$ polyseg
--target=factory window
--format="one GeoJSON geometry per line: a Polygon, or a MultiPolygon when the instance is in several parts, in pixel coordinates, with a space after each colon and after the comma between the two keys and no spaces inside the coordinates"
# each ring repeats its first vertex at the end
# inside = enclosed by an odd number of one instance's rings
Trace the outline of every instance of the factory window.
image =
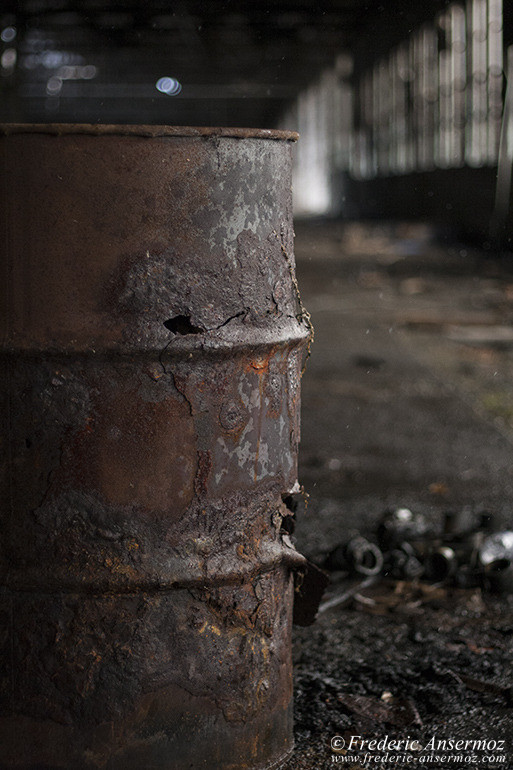
{"type": "Polygon", "coordinates": [[[433,24],[423,26],[360,77],[355,83],[356,99],[354,157],[350,170],[357,179],[441,168],[490,165],[497,163],[502,107],[503,73],[502,0],[470,0],[465,6],[454,3],[437,16],[433,24]]]}
{"type": "Polygon", "coordinates": [[[352,75],[350,58],[341,56],[318,82],[308,88],[284,118],[282,126],[296,126],[302,136],[297,152],[295,175],[295,205],[298,213],[322,214],[336,211],[343,199],[343,175],[359,180],[466,166],[475,167],[497,164],[503,103],[503,0],[469,0],[466,4],[453,2],[430,22],[423,24],[369,68],[352,75]]]}

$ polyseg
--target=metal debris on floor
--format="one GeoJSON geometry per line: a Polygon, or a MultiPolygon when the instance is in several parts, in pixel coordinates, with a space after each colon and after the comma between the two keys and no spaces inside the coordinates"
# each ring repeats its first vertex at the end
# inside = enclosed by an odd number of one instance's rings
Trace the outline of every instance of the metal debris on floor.
{"type": "Polygon", "coordinates": [[[321,613],[352,600],[360,606],[379,612],[396,607],[402,603],[411,608],[447,596],[450,588],[453,599],[457,588],[463,596],[466,589],[472,597],[476,590],[513,593],[513,531],[507,530],[494,531],[493,517],[484,511],[475,520],[466,509],[446,513],[441,531],[437,532],[426,520],[424,516],[407,508],[396,508],[385,512],[378,524],[374,538],[368,538],[357,532],[335,547],[325,558],[322,567],[340,578],[361,578],[358,582],[328,597],[319,607],[321,613]],[[383,596],[383,586],[389,587],[383,596]],[[376,595],[378,580],[381,587],[376,595]]]}

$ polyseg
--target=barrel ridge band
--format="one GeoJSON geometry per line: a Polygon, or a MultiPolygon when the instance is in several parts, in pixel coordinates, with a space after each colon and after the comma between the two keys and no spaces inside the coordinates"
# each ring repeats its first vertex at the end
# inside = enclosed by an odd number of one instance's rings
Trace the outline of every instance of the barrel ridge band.
{"type": "Polygon", "coordinates": [[[0,590],[23,593],[56,594],[131,595],[142,591],[160,593],[195,588],[199,589],[227,585],[239,585],[243,582],[253,580],[255,576],[271,572],[280,567],[285,567],[292,571],[304,569],[307,564],[306,558],[292,547],[274,542],[269,542],[264,545],[257,561],[249,565],[235,563],[232,570],[217,571],[207,576],[197,564],[195,569],[191,569],[191,564],[187,565],[188,575],[176,568],[184,565],[182,558],[176,558],[175,571],[172,567],[167,574],[141,575],[127,583],[102,577],[81,582],[72,578],[67,580],[65,576],[59,573],[54,580],[37,584],[34,571],[26,571],[23,575],[12,573],[0,583],[0,590]]]}
{"type": "Polygon", "coordinates": [[[276,330],[246,330],[243,336],[238,329],[227,331],[225,326],[222,336],[207,332],[201,334],[177,336],[168,340],[163,340],[161,345],[150,345],[144,348],[140,344],[114,343],[109,346],[97,340],[81,347],[71,344],[49,345],[45,347],[41,345],[28,345],[18,340],[0,340],[0,358],[5,357],[26,361],[37,359],[42,355],[64,360],[72,356],[100,361],[116,358],[143,359],[152,356],[160,360],[179,360],[185,357],[189,360],[194,357],[211,358],[221,357],[227,354],[244,354],[248,351],[254,352],[272,350],[285,350],[308,340],[311,334],[309,330],[298,323],[291,322],[276,330]]]}

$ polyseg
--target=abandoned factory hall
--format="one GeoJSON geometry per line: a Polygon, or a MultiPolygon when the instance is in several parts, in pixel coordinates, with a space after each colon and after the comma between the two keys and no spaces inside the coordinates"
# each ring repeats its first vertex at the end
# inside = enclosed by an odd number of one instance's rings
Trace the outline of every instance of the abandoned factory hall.
{"type": "Polygon", "coordinates": [[[513,3],[493,0],[0,0],[0,770],[292,770],[513,767],[513,3]]]}

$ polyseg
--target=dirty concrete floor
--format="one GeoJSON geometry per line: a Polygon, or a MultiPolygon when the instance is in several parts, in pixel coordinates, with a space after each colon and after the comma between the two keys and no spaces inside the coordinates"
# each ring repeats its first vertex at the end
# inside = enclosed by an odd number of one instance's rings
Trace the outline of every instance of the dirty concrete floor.
{"type": "MultiPolygon", "coordinates": [[[[424,225],[297,223],[296,256],[302,297],[315,325],[315,341],[303,380],[300,479],[310,496],[307,509],[299,513],[295,535],[297,547],[317,563],[354,528],[371,534],[384,508],[404,506],[423,514],[438,528],[444,510],[492,511],[498,524],[512,526],[513,402],[513,267],[463,245],[435,242],[432,232],[424,225]]],[[[312,627],[297,629],[294,633],[296,749],[285,770],[333,767],[474,766],[513,767],[513,600],[474,590],[448,590],[390,584],[374,586],[359,600],[323,613],[312,627]],[[426,748],[433,734],[442,739],[505,740],[506,752],[490,744],[470,762],[471,748],[437,761],[430,750],[411,752],[413,759],[357,758],[354,752],[333,753],[329,744],[336,734],[347,740],[354,734],[372,738],[416,739],[426,748]]],[[[333,594],[348,587],[344,581],[327,589],[333,594]]]]}

